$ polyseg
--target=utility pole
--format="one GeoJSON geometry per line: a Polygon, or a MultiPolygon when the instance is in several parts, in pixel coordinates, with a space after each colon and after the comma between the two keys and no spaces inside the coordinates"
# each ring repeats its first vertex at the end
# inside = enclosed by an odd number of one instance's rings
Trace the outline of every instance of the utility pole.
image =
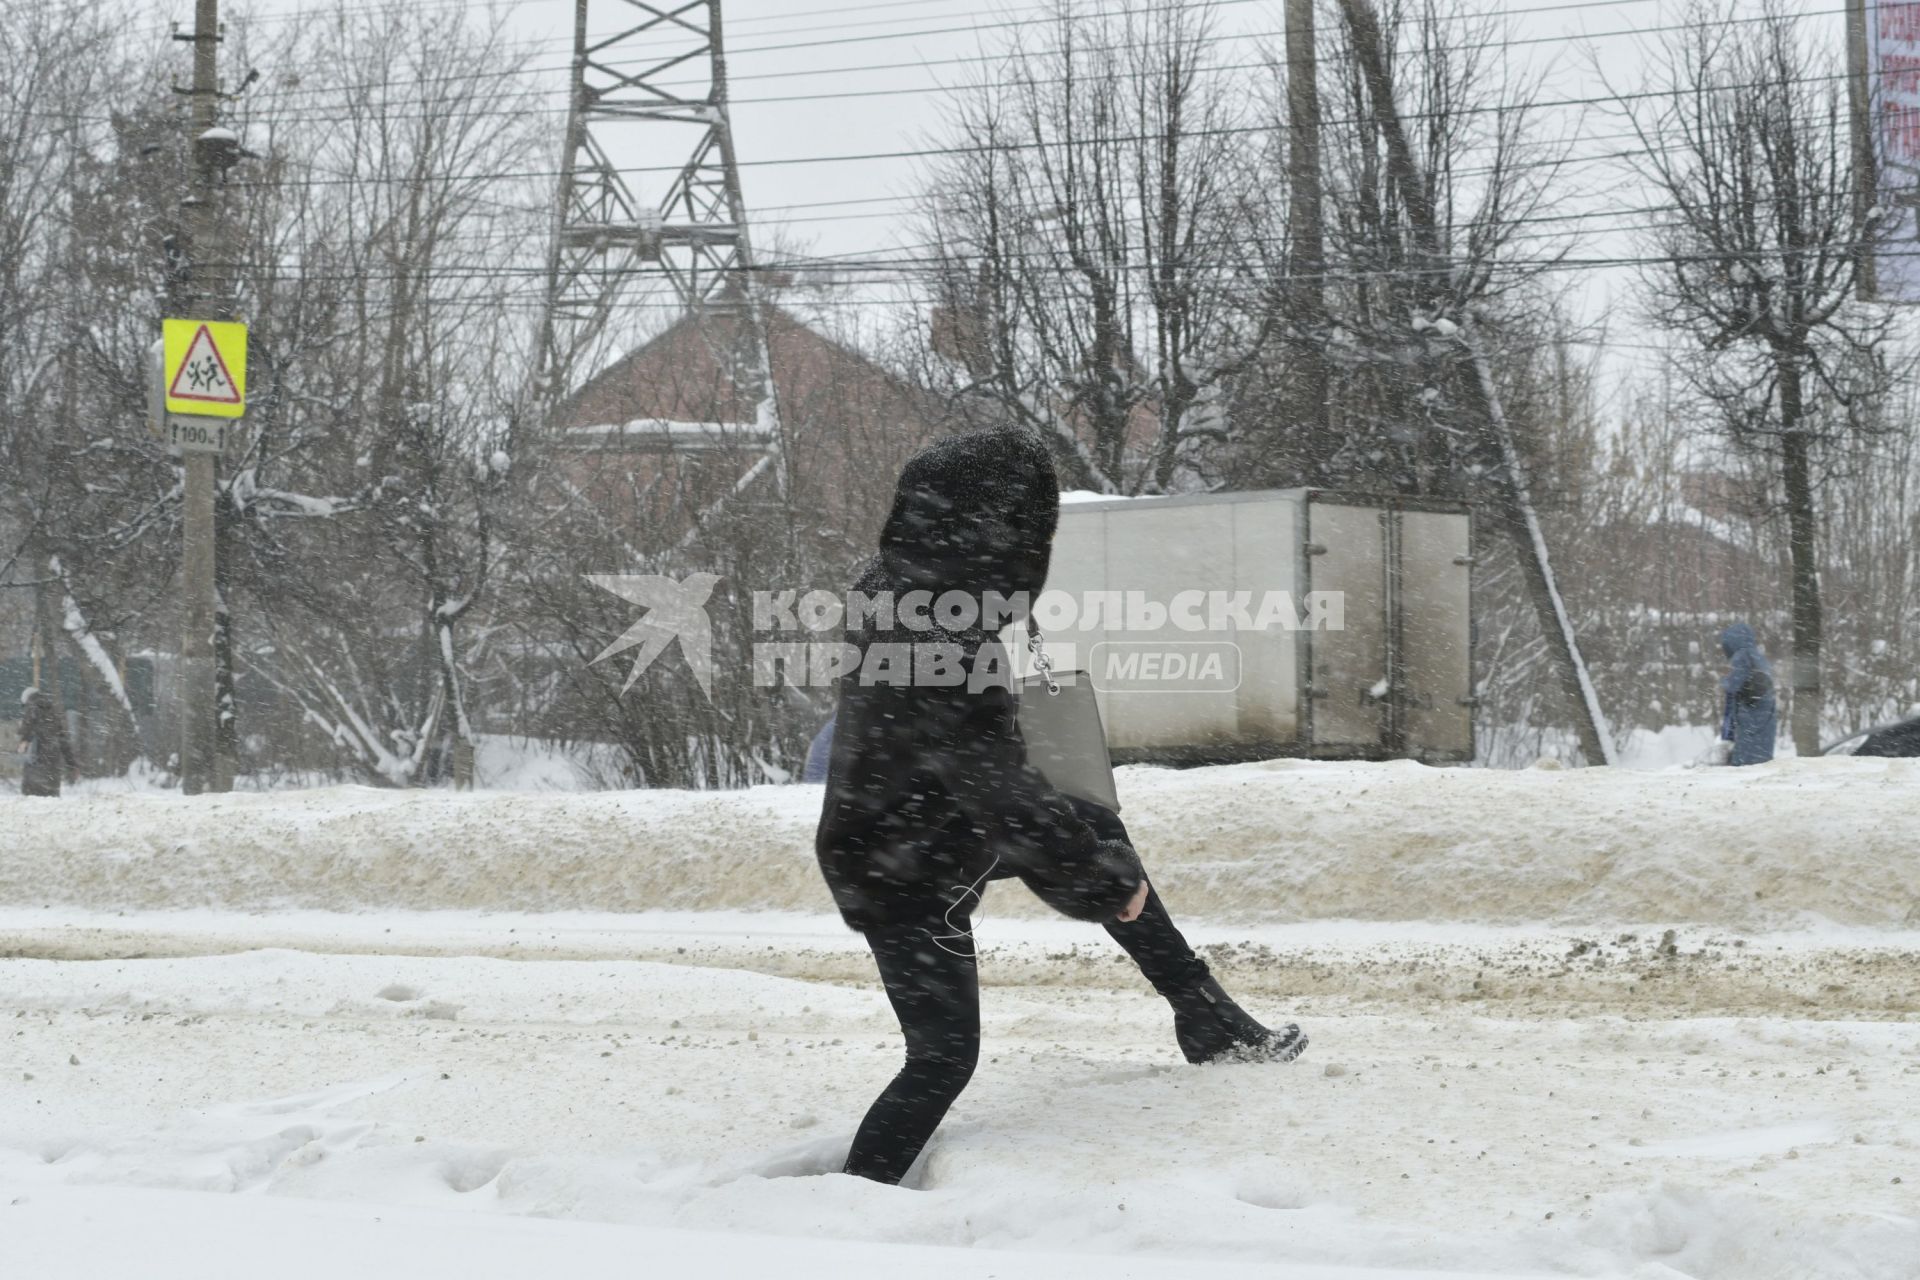
{"type": "Polygon", "coordinates": [[[1855,243],[1858,297],[1874,301],[1878,293],[1874,239],[1867,234],[1871,211],[1878,202],[1877,161],[1872,118],[1870,55],[1867,0],[1847,0],[1847,60],[1853,168],[1855,243]]]}
{"type": "MultiPolygon", "coordinates": [[[[1492,483],[1495,516],[1513,542],[1522,577],[1572,716],[1583,755],[1590,764],[1615,765],[1616,757],[1610,730],[1552,567],[1548,545],[1529,490],[1526,468],[1510,428],[1491,365],[1473,327],[1463,319],[1457,341],[1472,375],[1463,380],[1468,395],[1477,402],[1484,440],[1497,448],[1503,462],[1492,483]]],[[[1370,0],[1339,0],[1367,91],[1387,143],[1389,177],[1399,191],[1424,264],[1430,269],[1446,263],[1438,230],[1438,215],[1397,105],[1395,85],[1377,15],[1370,0]]]]}
{"type": "MultiPolygon", "coordinates": [[[[215,521],[218,452],[183,451],[184,472],[182,586],[183,629],[179,668],[182,790],[190,795],[231,788],[231,777],[219,765],[219,713],[214,631],[218,624],[215,521]]],[[[182,211],[189,267],[182,304],[187,317],[220,320],[231,318],[223,272],[218,268],[219,201],[223,179],[217,140],[209,136],[216,127],[218,103],[217,54],[220,39],[217,0],[196,0],[195,29],[191,36],[174,36],[193,45],[193,82],[190,94],[190,187],[182,211]]]]}
{"type": "MultiPolygon", "coordinates": [[[[1285,35],[1289,137],[1291,264],[1288,297],[1298,391],[1293,428],[1308,434],[1308,455],[1317,470],[1334,454],[1329,412],[1329,384],[1324,345],[1327,327],[1323,215],[1320,163],[1321,110],[1317,84],[1314,0],[1286,0],[1285,35]]],[[[1325,483],[1323,473],[1314,480],[1325,483]]]]}

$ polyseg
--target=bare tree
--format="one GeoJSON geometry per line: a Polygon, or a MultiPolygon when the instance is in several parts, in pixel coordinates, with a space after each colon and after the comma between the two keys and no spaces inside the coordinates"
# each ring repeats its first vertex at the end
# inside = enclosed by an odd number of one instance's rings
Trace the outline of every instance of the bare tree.
{"type": "Polygon", "coordinates": [[[1875,433],[1881,421],[1866,411],[1889,381],[1884,354],[1891,319],[1885,310],[1859,304],[1859,245],[1875,233],[1855,195],[1847,99],[1838,59],[1815,51],[1801,17],[1771,4],[1756,22],[1730,23],[1727,12],[1702,0],[1683,32],[1660,47],[1648,77],[1659,97],[1623,101],[1622,109],[1643,144],[1635,164],[1672,210],[1647,241],[1659,263],[1643,274],[1648,307],[1657,323],[1690,339],[1694,357],[1686,366],[1694,386],[1714,409],[1711,426],[1741,449],[1766,460],[1787,522],[1792,604],[1792,734],[1797,752],[1810,755],[1820,748],[1825,613],[1821,594],[1819,480],[1822,465],[1843,458],[1875,433]]]}
{"type": "Polygon", "coordinates": [[[144,513],[164,504],[169,480],[136,410],[131,413],[94,379],[99,336],[119,318],[100,306],[102,286],[118,271],[125,219],[110,215],[105,197],[126,142],[120,123],[99,114],[102,100],[144,96],[151,106],[161,86],[119,39],[121,13],[64,4],[18,8],[0,31],[0,56],[9,70],[0,98],[0,351],[0,474],[0,586],[30,589],[43,679],[56,703],[63,697],[56,674],[62,661],[77,659],[82,681],[104,691],[126,731],[105,763],[120,766],[147,741],[122,679],[122,630],[164,590],[164,570],[140,554],[125,555],[144,513]]]}
{"type": "Polygon", "coordinates": [[[1509,345],[1526,361],[1554,306],[1541,281],[1561,250],[1525,234],[1556,196],[1560,148],[1540,136],[1535,79],[1500,60],[1496,21],[1471,18],[1449,4],[1429,0],[1369,15],[1362,29],[1343,19],[1322,31],[1319,78],[1327,104],[1318,148],[1297,148],[1290,104],[1307,69],[1270,50],[1271,77],[1263,98],[1273,125],[1261,189],[1283,190],[1305,151],[1317,152],[1324,195],[1325,253],[1316,261],[1309,245],[1293,246],[1295,227],[1307,225],[1312,211],[1272,205],[1262,236],[1290,247],[1283,269],[1270,277],[1274,307],[1289,314],[1289,342],[1272,344],[1236,389],[1235,426],[1242,448],[1230,475],[1235,483],[1305,483],[1403,492],[1463,494],[1486,459],[1483,442],[1462,418],[1470,410],[1457,333],[1477,319],[1502,366],[1509,345]],[[1331,371],[1327,414],[1304,411],[1297,356],[1304,344],[1318,348],[1331,371]],[[1318,290],[1300,276],[1318,272],[1318,290]]]}
{"type": "Polygon", "coordinates": [[[467,775],[477,731],[467,674],[473,659],[462,633],[476,620],[508,546],[497,528],[513,495],[515,438],[510,408],[525,378],[500,367],[526,327],[499,282],[501,265],[537,263],[543,226],[533,189],[494,176],[532,169],[544,137],[523,71],[527,55],[484,19],[393,5],[328,13],[302,26],[274,91],[260,95],[253,131],[276,142],[279,167],[255,178],[255,222],[242,275],[257,300],[256,345],[262,354],[260,430],[227,492],[237,521],[267,532],[233,551],[255,571],[249,601],[269,629],[262,643],[241,646],[249,671],[300,707],[303,717],[362,777],[401,785],[467,775]],[[298,78],[343,87],[324,129],[285,127],[274,114],[298,78]],[[488,79],[438,74],[446,66],[494,67],[488,79]]]}
{"type": "MultiPolygon", "coordinates": [[[[1498,332],[1501,296],[1521,286],[1541,265],[1511,252],[1515,230],[1539,212],[1549,198],[1553,159],[1533,137],[1528,92],[1508,92],[1483,105],[1460,96],[1480,80],[1469,69],[1477,62],[1466,42],[1441,37],[1438,9],[1428,7],[1414,28],[1423,57],[1396,61],[1400,46],[1368,0],[1341,0],[1356,120],[1364,122],[1366,145],[1347,149],[1359,162],[1352,174],[1356,189],[1375,193],[1371,207],[1382,211],[1381,226],[1366,238],[1393,256],[1380,274],[1404,291],[1396,301],[1408,308],[1408,325],[1442,365],[1416,392],[1429,414],[1452,407],[1451,421],[1413,443],[1428,445],[1440,466],[1472,460],[1484,475],[1479,490],[1515,549],[1522,579],[1587,760],[1612,764],[1615,746],[1552,563],[1518,423],[1507,413],[1489,331],[1498,332]],[[1437,87],[1434,105],[1411,116],[1423,129],[1418,144],[1401,101],[1407,62],[1426,68],[1412,82],[1437,87]],[[1456,168],[1463,150],[1481,152],[1478,173],[1456,168]],[[1484,129],[1478,149],[1469,140],[1484,129]]],[[[1388,381],[1406,379],[1406,362],[1380,362],[1388,381]]],[[[1390,313],[1365,318],[1375,333],[1399,319],[1390,313]]],[[[1430,464],[1413,461],[1416,476],[1430,464]]]]}
{"type": "Polygon", "coordinates": [[[1052,442],[1070,484],[1106,491],[1168,490],[1180,484],[1184,456],[1194,442],[1223,435],[1219,400],[1227,379],[1258,349],[1270,324],[1266,311],[1252,304],[1262,246],[1249,239],[1253,173],[1234,85],[1217,64],[1213,10],[1207,0],[1131,0],[1091,10],[1056,0],[1039,42],[1016,48],[979,84],[955,96],[948,155],[929,175],[925,217],[933,250],[930,282],[941,305],[932,322],[936,349],[950,359],[938,389],[984,400],[992,417],[1026,424],[1052,442]]]}

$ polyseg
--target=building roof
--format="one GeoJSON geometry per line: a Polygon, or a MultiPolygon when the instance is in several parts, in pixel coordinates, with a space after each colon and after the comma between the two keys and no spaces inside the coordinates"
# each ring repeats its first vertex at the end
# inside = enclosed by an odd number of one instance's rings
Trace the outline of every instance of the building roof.
{"type": "Polygon", "coordinates": [[[777,405],[762,403],[760,353],[744,307],[718,306],[688,314],[596,375],[562,404],[554,424],[584,446],[581,453],[612,458],[637,473],[648,468],[699,466],[705,473],[699,487],[711,497],[747,478],[782,474],[804,516],[824,531],[858,539],[884,515],[900,465],[923,443],[948,429],[941,404],[864,355],[814,329],[781,307],[763,307],[777,405]],[[762,461],[775,443],[784,447],[784,467],[767,468],[762,461]]]}

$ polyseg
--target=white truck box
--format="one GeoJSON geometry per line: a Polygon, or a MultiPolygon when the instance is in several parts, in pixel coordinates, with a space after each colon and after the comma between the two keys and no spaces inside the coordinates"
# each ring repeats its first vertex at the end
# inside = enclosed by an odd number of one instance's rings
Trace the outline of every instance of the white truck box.
{"type": "Polygon", "coordinates": [[[1471,514],[1463,503],[1297,489],[1183,496],[1064,501],[1047,588],[1081,602],[1073,625],[1047,636],[1057,662],[1088,671],[1095,682],[1113,755],[1119,761],[1212,762],[1290,755],[1330,758],[1415,758],[1438,763],[1473,758],[1471,514]],[[1181,593],[1204,592],[1206,621],[1214,622],[1211,602],[1246,593],[1248,615],[1282,592],[1303,621],[1312,619],[1315,593],[1338,592],[1344,608],[1321,599],[1320,626],[1285,626],[1269,611],[1265,626],[1246,627],[1227,610],[1227,630],[1128,629],[1148,616],[1129,618],[1115,597],[1169,607],[1181,593]],[[1102,596],[1097,619],[1085,605],[1102,596]]]}

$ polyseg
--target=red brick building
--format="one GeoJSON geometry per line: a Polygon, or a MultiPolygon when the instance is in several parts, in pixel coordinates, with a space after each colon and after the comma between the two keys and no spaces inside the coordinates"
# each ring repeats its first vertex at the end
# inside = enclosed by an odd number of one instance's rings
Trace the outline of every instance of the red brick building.
{"type": "Polygon", "coordinates": [[[626,510],[655,546],[680,538],[696,514],[736,500],[764,504],[784,492],[802,535],[871,547],[902,464],[919,446],[948,429],[939,404],[864,356],[773,306],[763,310],[778,408],[777,421],[758,404],[759,353],[745,308],[717,307],[687,316],[589,381],[562,408],[556,425],[576,444],[575,480],[607,511],[626,510]]]}

